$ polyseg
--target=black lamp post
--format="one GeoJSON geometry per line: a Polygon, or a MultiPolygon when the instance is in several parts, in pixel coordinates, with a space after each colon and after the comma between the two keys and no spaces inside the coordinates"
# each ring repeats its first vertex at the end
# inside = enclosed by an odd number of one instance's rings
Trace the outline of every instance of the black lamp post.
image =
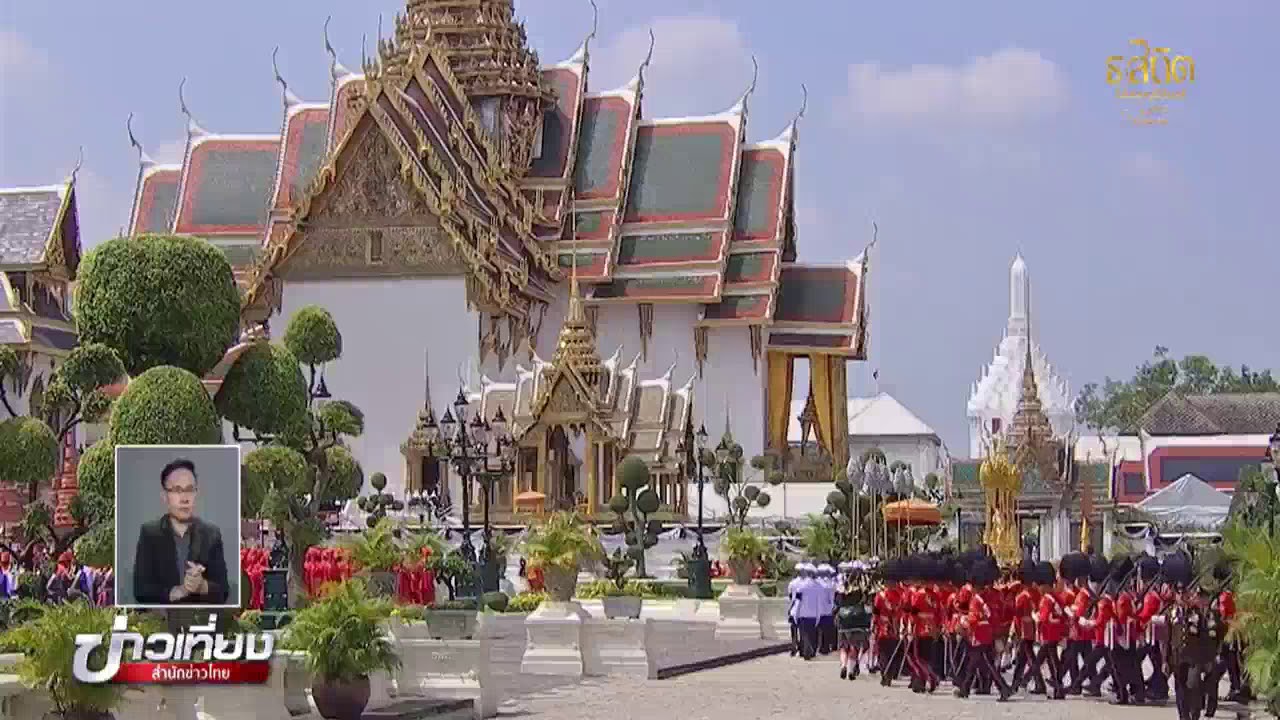
{"type": "Polygon", "coordinates": [[[696,532],[696,542],[687,568],[692,597],[699,599],[710,599],[713,595],[710,574],[710,563],[704,537],[704,505],[705,471],[703,460],[708,433],[703,425],[695,434],[691,416],[686,425],[684,437],[681,442],[679,450],[683,455],[686,473],[697,485],[698,510],[696,532]]]}
{"type": "MultiPolygon", "coordinates": [[[[437,426],[430,414],[423,425],[434,448],[437,443],[443,452],[440,457],[448,462],[461,479],[462,497],[462,526],[463,538],[458,552],[474,567],[477,559],[475,549],[471,541],[470,507],[472,479],[480,479],[484,493],[484,545],[481,561],[488,561],[491,537],[489,512],[492,481],[509,473],[514,465],[514,442],[506,428],[506,420],[499,408],[491,420],[485,420],[479,412],[469,416],[469,403],[464,392],[461,388],[458,395],[437,426]]],[[[478,587],[483,585],[482,573],[476,573],[478,587]]]]}

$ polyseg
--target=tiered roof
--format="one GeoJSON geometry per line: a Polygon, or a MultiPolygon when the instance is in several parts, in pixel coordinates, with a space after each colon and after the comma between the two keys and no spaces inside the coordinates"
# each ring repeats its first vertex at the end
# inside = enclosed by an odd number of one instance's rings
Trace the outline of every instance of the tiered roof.
{"type": "Polygon", "coordinates": [[[793,166],[798,116],[773,139],[747,142],[747,112],[755,81],[726,111],[708,116],[648,119],[640,113],[647,56],[632,80],[617,90],[589,90],[589,37],[569,59],[540,67],[507,0],[410,0],[392,38],[378,41],[378,58],[357,75],[341,66],[331,48],[331,91],[328,104],[303,103],[281,83],[285,111],[278,135],[226,135],[206,132],[181,103],[189,121],[187,150],[181,167],[159,166],[140,152],[142,162],[130,232],[168,231],[198,233],[224,248],[245,279],[248,303],[306,239],[305,221],[350,166],[345,160],[354,145],[385,144],[428,203],[436,207],[459,255],[507,314],[522,315],[531,303],[546,302],[576,256],[586,303],[699,303],[701,327],[736,325],[772,328],[769,345],[797,352],[812,351],[864,356],[864,257],[846,266],[818,267],[795,265],[793,166]]]}
{"type": "Polygon", "coordinates": [[[0,344],[16,346],[58,356],[67,354],[76,345],[77,336],[65,286],[75,279],[81,252],[74,175],[66,182],[54,186],[0,189],[0,344]]]}

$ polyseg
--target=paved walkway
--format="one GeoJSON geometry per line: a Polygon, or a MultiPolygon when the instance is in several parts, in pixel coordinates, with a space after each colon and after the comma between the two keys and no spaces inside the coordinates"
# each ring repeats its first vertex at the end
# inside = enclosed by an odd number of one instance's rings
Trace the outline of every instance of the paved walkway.
{"type": "MultiPolygon", "coordinates": [[[[545,718],[549,720],[598,720],[602,718],[645,720],[762,720],[780,718],[803,720],[989,720],[1008,719],[1060,720],[1176,720],[1174,707],[1114,707],[1100,700],[1076,697],[1054,702],[1039,696],[1019,696],[1003,705],[990,697],[953,698],[946,684],[933,696],[913,694],[903,684],[887,689],[880,686],[875,676],[864,676],[856,681],[840,681],[834,658],[823,658],[806,663],[781,655],[659,681],[636,680],[620,678],[590,678],[578,684],[549,688],[513,698],[503,704],[499,717],[545,718]]],[[[1219,710],[1219,719],[1234,720],[1234,713],[1219,710]]]]}

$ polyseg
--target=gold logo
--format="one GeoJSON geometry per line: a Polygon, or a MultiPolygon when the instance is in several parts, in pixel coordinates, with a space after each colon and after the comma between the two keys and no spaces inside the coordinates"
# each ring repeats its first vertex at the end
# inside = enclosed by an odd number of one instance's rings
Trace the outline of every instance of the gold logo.
{"type": "Polygon", "coordinates": [[[1139,49],[1141,53],[1130,57],[1112,55],[1107,58],[1106,82],[1113,87],[1116,97],[1126,102],[1126,115],[1134,125],[1164,125],[1168,123],[1169,102],[1186,99],[1187,90],[1195,81],[1195,61],[1190,55],[1174,54],[1169,47],[1152,47],[1145,39],[1131,39],[1128,44],[1139,49]]]}

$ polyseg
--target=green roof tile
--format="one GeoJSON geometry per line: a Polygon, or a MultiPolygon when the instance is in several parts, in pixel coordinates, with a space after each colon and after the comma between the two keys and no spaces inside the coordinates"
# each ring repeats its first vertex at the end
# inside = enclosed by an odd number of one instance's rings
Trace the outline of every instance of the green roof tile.
{"type": "Polygon", "coordinates": [[[772,256],[767,253],[741,253],[728,256],[725,278],[725,283],[758,282],[770,280],[769,274],[772,268],[772,256]]]}
{"type": "Polygon", "coordinates": [[[575,167],[574,179],[576,192],[580,195],[607,191],[617,186],[620,154],[619,144],[625,141],[624,134],[628,116],[625,102],[618,99],[608,98],[590,98],[584,104],[575,167]]]}
{"type": "Polygon", "coordinates": [[[218,244],[215,246],[222,251],[231,265],[236,268],[247,267],[253,264],[257,259],[261,251],[260,247],[253,245],[228,245],[218,244]]]}
{"type": "Polygon", "coordinates": [[[296,168],[291,174],[288,197],[292,204],[301,200],[324,159],[328,142],[328,126],[327,113],[316,118],[309,119],[303,127],[296,158],[296,168]]]}
{"type": "Polygon", "coordinates": [[[746,296],[726,296],[722,298],[721,303],[706,306],[705,318],[722,320],[764,317],[767,312],[769,299],[767,295],[748,295],[746,296]]]}
{"type": "Polygon", "coordinates": [[[227,147],[210,147],[196,150],[203,153],[198,166],[198,172],[187,178],[192,183],[190,217],[185,219],[188,224],[201,228],[210,227],[240,227],[265,225],[275,178],[277,150],[264,147],[236,147],[228,141],[227,147]]]}
{"type": "Polygon", "coordinates": [[[774,319],[781,321],[802,322],[839,323],[844,321],[849,300],[847,293],[852,278],[846,270],[822,268],[791,268],[782,270],[779,293],[774,319]]]}
{"type": "Polygon", "coordinates": [[[714,260],[718,255],[718,235],[710,232],[688,233],[637,235],[624,236],[619,240],[618,265],[636,265],[714,260]]]}
{"type": "Polygon", "coordinates": [[[734,219],[734,235],[752,236],[773,235],[776,231],[781,189],[782,158],[775,150],[744,152],[738,181],[737,200],[734,219]]]}
{"type": "Polygon", "coordinates": [[[630,186],[627,193],[626,221],[658,220],[685,217],[715,217],[720,213],[722,192],[727,190],[727,171],[731,160],[733,135],[723,131],[727,126],[718,123],[692,129],[681,126],[641,127],[636,137],[630,186]]]}
{"type": "Polygon", "coordinates": [[[579,89],[578,78],[573,71],[564,69],[554,69],[542,73],[555,89],[557,94],[557,103],[544,113],[542,127],[542,146],[540,155],[532,164],[529,174],[532,177],[560,177],[565,169],[566,146],[571,137],[573,118],[576,114],[579,89]]]}

